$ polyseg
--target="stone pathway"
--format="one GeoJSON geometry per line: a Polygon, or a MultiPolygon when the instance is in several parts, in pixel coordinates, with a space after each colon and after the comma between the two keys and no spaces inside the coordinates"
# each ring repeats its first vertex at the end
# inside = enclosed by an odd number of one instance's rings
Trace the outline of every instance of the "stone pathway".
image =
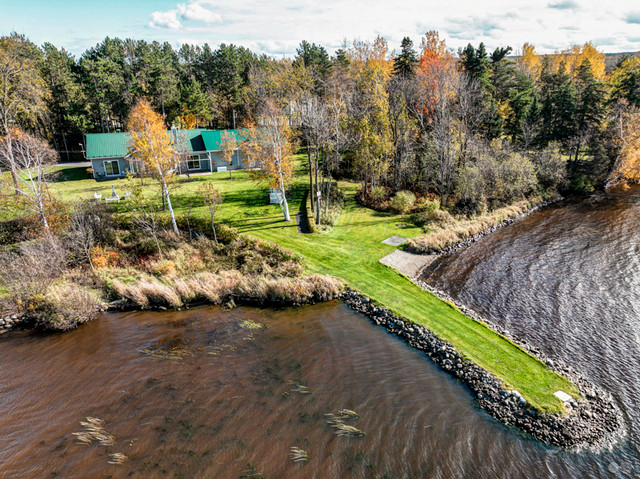
{"type": "Polygon", "coordinates": [[[405,243],[409,239],[403,237],[394,235],[382,241],[383,244],[385,244],[393,246],[398,246],[405,243]]]}
{"type": "Polygon", "coordinates": [[[436,259],[439,255],[420,255],[400,250],[397,250],[379,260],[381,263],[393,268],[411,279],[415,279],[419,273],[436,259]]]}

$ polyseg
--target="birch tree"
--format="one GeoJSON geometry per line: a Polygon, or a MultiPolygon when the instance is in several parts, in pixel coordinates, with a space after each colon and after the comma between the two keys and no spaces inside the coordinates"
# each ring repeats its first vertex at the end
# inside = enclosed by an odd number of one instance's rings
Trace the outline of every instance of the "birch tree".
{"type": "Polygon", "coordinates": [[[42,223],[44,229],[48,231],[50,227],[47,217],[47,205],[49,194],[46,178],[46,166],[52,164],[56,157],[56,154],[45,141],[35,137],[16,128],[11,128],[7,137],[0,144],[0,158],[16,174],[12,181],[5,181],[4,191],[14,193],[14,197],[8,200],[21,211],[36,214],[42,223]]]}
{"type": "Polygon", "coordinates": [[[204,205],[205,205],[209,212],[210,216],[211,225],[215,243],[219,245],[215,226],[215,216],[217,212],[218,205],[222,203],[223,199],[222,193],[218,190],[215,187],[210,181],[202,184],[198,191],[199,195],[202,197],[204,205]]]}
{"type": "MultiPolygon", "coordinates": [[[[3,135],[4,144],[3,148],[5,160],[13,157],[12,147],[14,143],[12,133],[18,125],[30,127],[34,125],[45,109],[45,100],[48,96],[48,91],[39,71],[39,62],[41,58],[41,52],[23,36],[15,33],[9,36],[0,37],[0,135],[3,135]]],[[[16,164],[16,160],[11,159],[3,164],[10,170],[15,190],[19,188],[18,172],[11,167],[16,164]]]]}
{"type": "Polygon", "coordinates": [[[619,133],[619,154],[616,159],[614,166],[606,182],[606,188],[619,188],[626,189],[629,183],[635,184],[640,183],[640,110],[632,109],[631,111],[623,112],[616,121],[619,133]]]}
{"type": "Polygon", "coordinates": [[[170,197],[170,186],[175,178],[178,159],[171,136],[167,132],[163,117],[152,110],[151,106],[147,100],[139,100],[132,110],[128,123],[129,136],[128,145],[128,152],[131,157],[141,162],[149,172],[161,185],[162,196],[170,215],[173,230],[177,234],[179,233],[170,197]]]}
{"type": "Polygon", "coordinates": [[[271,100],[267,100],[261,110],[261,123],[259,127],[253,127],[249,128],[242,147],[247,159],[247,163],[250,168],[254,168],[250,173],[256,180],[265,182],[279,193],[280,199],[280,205],[286,222],[291,220],[286,196],[287,188],[293,172],[292,157],[292,132],[284,112],[271,100]]]}
{"type": "Polygon", "coordinates": [[[222,131],[219,146],[223,159],[229,166],[229,179],[232,179],[232,168],[233,158],[237,151],[239,147],[239,142],[235,134],[228,131],[222,131]]]}

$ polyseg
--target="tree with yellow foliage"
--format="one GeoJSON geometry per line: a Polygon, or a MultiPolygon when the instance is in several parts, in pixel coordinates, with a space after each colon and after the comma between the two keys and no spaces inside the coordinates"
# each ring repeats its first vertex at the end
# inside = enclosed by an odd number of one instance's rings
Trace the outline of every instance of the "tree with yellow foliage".
{"type": "Polygon", "coordinates": [[[170,197],[170,185],[175,177],[177,160],[176,153],[173,147],[173,142],[171,137],[168,133],[162,116],[154,111],[147,100],[141,99],[132,109],[127,126],[129,131],[128,153],[131,158],[140,162],[161,185],[163,199],[169,211],[174,232],[179,233],[170,197]]]}
{"type": "Polygon", "coordinates": [[[518,57],[517,62],[521,69],[523,71],[528,74],[532,78],[536,79],[540,76],[541,62],[541,56],[536,53],[535,46],[527,42],[525,42],[522,47],[521,55],[518,57]]]}
{"type": "Polygon", "coordinates": [[[239,142],[236,134],[229,131],[222,131],[220,139],[219,148],[224,161],[229,165],[229,179],[232,179],[232,169],[233,159],[235,154],[239,147],[239,142]]]}
{"type": "Polygon", "coordinates": [[[627,189],[629,183],[640,183],[640,111],[636,109],[623,113],[618,120],[619,128],[620,152],[606,184],[606,188],[620,188],[627,189]]]}
{"type": "Polygon", "coordinates": [[[259,127],[252,126],[248,128],[242,147],[245,154],[247,164],[251,169],[250,174],[255,180],[266,182],[271,188],[277,192],[280,206],[284,215],[285,221],[291,221],[286,195],[288,184],[292,176],[293,170],[292,158],[293,152],[292,142],[293,134],[285,114],[272,99],[266,99],[259,113],[260,123],[259,127]]]}
{"type": "Polygon", "coordinates": [[[570,75],[577,77],[581,65],[587,60],[591,67],[591,71],[596,79],[603,80],[605,76],[605,54],[598,51],[592,42],[587,42],[583,45],[574,45],[561,52],[551,55],[552,67],[553,71],[558,72],[563,66],[570,75]]]}
{"type": "Polygon", "coordinates": [[[388,169],[393,153],[393,140],[389,120],[389,82],[393,69],[393,62],[387,57],[388,47],[384,39],[378,37],[373,43],[358,41],[354,42],[348,53],[351,63],[350,73],[354,82],[354,98],[352,111],[348,123],[348,128],[355,139],[353,150],[355,165],[363,183],[363,190],[366,195],[372,187],[379,186],[388,169]]]}

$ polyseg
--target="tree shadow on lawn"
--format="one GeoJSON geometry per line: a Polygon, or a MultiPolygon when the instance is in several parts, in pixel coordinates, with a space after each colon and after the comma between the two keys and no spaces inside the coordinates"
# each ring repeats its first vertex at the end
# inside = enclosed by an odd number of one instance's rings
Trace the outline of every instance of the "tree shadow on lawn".
{"type": "MultiPolygon", "coordinates": [[[[222,191],[223,201],[221,208],[229,207],[242,208],[248,211],[249,210],[256,207],[269,206],[269,201],[268,192],[261,193],[250,189],[231,192],[222,191]]],[[[181,191],[177,188],[172,195],[172,203],[175,209],[186,209],[190,207],[198,207],[203,206],[202,196],[196,191],[181,191]]]]}
{"type": "Polygon", "coordinates": [[[55,183],[59,182],[74,181],[87,180],[92,178],[87,172],[87,167],[67,167],[63,168],[59,168],[55,170],[48,173],[48,180],[55,183]]]}
{"type": "Polygon", "coordinates": [[[234,228],[241,233],[251,233],[271,229],[293,228],[297,230],[297,225],[295,221],[292,221],[288,223],[281,217],[276,217],[277,219],[270,220],[266,218],[257,219],[252,221],[224,221],[224,223],[234,228]]]}

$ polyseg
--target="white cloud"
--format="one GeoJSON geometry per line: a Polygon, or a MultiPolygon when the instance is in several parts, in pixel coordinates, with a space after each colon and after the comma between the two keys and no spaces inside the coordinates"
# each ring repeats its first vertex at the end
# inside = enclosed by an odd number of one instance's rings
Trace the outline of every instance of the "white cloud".
{"type": "MultiPolygon", "coordinates": [[[[295,54],[295,47],[303,40],[321,44],[331,52],[346,39],[373,39],[378,33],[388,39],[390,48],[397,49],[402,38],[409,35],[417,46],[427,29],[436,29],[454,51],[470,42],[475,45],[484,41],[489,51],[498,46],[511,46],[517,51],[525,41],[536,45],[542,54],[598,38],[607,52],[630,48],[630,38],[637,38],[636,11],[629,11],[629,4],[622,0],[603,9],[600,0],[512,0],[506,12],[490,17],[486,12],[504,11],[504,0],[458,0],[446,3],[436,0],[405,0],[399,9],[397,3],[386,0],[260,0],[176,0],[174,9],[154,12],[151,16],[150,26],[164,29],[160,39],[194,38],[199,44],[205,41],[215,46],[224,40],[270,55],[295,54]]],[[[640,41],[633,48],[640,50],[640,41]]]]}
{"type": "Polygon", "coordinates": [[[222,22],[222,16],[213,10],[215,4],[210,0],[192,0],[188,3],[181,3],[177,4],[176,8],[166,11],[155,11],[150,14],[150,19],[149,26],[156,28],[182,29],[184,27],[181,20],[184,20],[209,24],[222,22]]]}
{"type": "Polygon", "coordinates": [[[156,28],[162,28],[179,29],[181,26],[181,24],[177,17],[177,10],[171,10],[173,11],[159,12],[161,11],[154,12],[150,14],[151,19],[149,25],[156,28]]]}
{"type": "Polygon", "coordinates": [[[182,18],[187,20],[200,21],[208,24],[221,22],[222,18],[220,14],[211,10],[207,5],[212,5],[208,2],[203,2],[193,1],[187,4],[178,4],[177,8],[182,18]]]}

